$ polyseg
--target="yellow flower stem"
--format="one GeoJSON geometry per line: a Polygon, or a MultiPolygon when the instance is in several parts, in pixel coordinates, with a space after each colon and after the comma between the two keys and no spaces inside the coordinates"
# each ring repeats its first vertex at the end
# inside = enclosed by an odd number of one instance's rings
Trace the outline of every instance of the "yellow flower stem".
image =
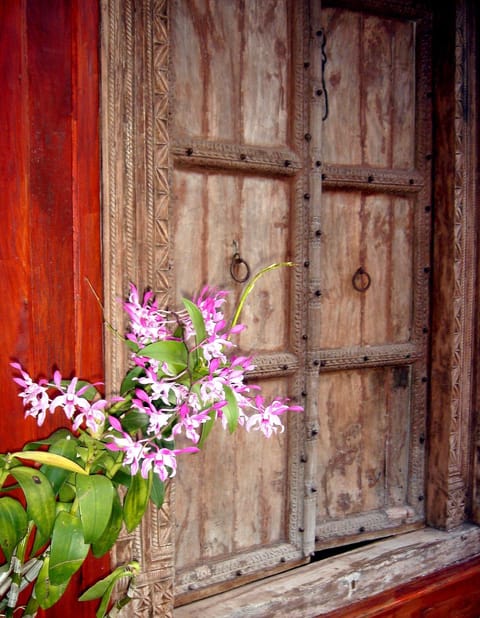
{"type": "Polygon", "coordinates": [[[283,262],[279,263],[275,263],[271,265],[260,270],[253,278],[245,288],[242,293],[240,297],[239,301],[232,320],[230,328],[233,328],[237,324],[242,310],[246,300],[249,294],[250,294],[258,280],[266,273],[281,267],[287,266],[291,267],[295,265],[293,262],[283,262]]]}

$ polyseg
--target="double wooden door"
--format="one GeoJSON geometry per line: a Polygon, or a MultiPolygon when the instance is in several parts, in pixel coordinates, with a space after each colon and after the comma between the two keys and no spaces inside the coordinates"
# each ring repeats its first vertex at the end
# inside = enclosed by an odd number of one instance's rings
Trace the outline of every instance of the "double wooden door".
{"type": "Polygon", "coordinates": [[[430,176],[430,81],[429,14],[418,3],[351,1],[301,3],[291,0],[174,0],[171,10],[172,72],[173,201],[171,206],[172,266],[177,296],[194,293],[205,283],[231,290],[231,306],[242,287],[231,275],[232,260],[237,252],[253,273],[274,262],[292,260],[297,266],[274,271],[257,284],[242,316],[248,327],[237,342],[242,352],[256,354],[257,369],[253,377],[268,395],[285,395],[303,404],[306,412],[289,416],[286,432],[263,444],[257,437],[240,431],[233,439],[218,430],[201,455],[182,462],[176,489],[176,582],[178,603],[309,561],[318,551],[409,530],[423,525],[424,463],[429,313],[428,304],[431,201],[430,176]]]}

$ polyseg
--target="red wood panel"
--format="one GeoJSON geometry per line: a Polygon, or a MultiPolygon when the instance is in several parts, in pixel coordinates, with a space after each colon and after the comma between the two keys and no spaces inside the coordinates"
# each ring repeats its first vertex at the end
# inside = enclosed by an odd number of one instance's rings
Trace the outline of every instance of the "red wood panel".
{"type": "MultiPolygon", "coordinates": [[[[26,104],[28,89],[25,66],[24,11],[23,2],[0,2],[0,81],[2,93],[0,100],[0,116],[2,120],[2,129],[0,133],[0,177],[1,211],[3,231],[0,237],[0,268],[2,293],[4,302],[0,303],[1,342],[0,351],[0,387],[2,394],[0,421],[0,433],[2,450],[13,448],[27,438],[26,426],[20,422],[12,422],[12,415],[20,410],[17,395],[17,388],[11,379],[11,369],[9,365],[10,358],[21,358],[26,365],[30,365],[32,356],[30,344],[29,273],[29,221],[27,201],[29,167],[28,162],[27,113],[26,104]]],[[[31,437],[33,426],[29,432],[31,437]]]]}
{"type": "MultiPolygon", "coordinates": [[[[11,360],[19,360],[33,375],[50,374],[57,366],[66,377],[76,372],[89,379],[102,378],[102,315],[85,279],[101,294],[98,109],[98,2],[94,0],[5,0],[0,3],[0,116],[3,120],[0,135],[0,184],[3,232],[0,236],[0,272],[4,302],[0,303],[1,342],[0,351],[0,438],[2,451],[21,447],[25,441],[49,434],[59,423],[51,417],[39,431],[31,419],[24,420],[17,387],[12,381],[11,360]]],[[[93,604],[76,604],[78,592],[109,569],[108,557],[103,561],[87,564],[64,600],[47,612],[49,617],[71,615],[84,617],[94,615],[93,604]]]]}
{"type": "Polygon", "coordinates": [[[480,614],[480,558],[446,569],[436,574],[419,579],[411,583],[385,592],[377,596],[330,613],[321,618],[477,618],[480,614]]]}

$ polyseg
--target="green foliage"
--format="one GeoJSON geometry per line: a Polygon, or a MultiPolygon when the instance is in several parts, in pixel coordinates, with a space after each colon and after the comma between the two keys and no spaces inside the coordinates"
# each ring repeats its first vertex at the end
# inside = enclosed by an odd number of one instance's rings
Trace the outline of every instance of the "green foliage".
{"type": "Polygon", "coordinates": [[[52,534],[49,571],[48,571],[51,584],[55,586],[60,586],[68,582],[74,573],[80,568],[84,561],[89,550],[89,546],[85,541],[82,520],[74,514],[64,511],[60,511],[56,518],[52,534]]]}
{"type": "Polygon", "coordinates": [[[145,480],[139,472],[132,478],[126,495],[123,507],[125,524],[128,532],[132,532],[141,521],[145,512],[149,500],[152,484],[152,474],[145,480]]]}
{"type": "Polygon", "coordinates": [[[28,519],[27,514],[19,502],[11,497],[5,496],[0,499],[0,546],[8,561],[10,561],[16,547],[21,540],[26,534],[28,526],[28,519]]]}

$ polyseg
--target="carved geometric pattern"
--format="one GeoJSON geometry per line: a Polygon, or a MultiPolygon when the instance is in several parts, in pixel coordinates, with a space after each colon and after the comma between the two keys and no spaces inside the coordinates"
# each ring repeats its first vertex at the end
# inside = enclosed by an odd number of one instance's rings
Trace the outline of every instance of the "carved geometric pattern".
{"type": "Polygon", "coordinates": [[[152,79],[154,103],[154,147],[155,185],[155,201],[157,205],[155,210],[154,243],[154,261],[155,267],[153,284],[155,293],[163,298],[168,297],[169,291],[168,277],[169,265],[169,242],[168,209],[170,190],[169,138],[168,133],[168,95],[169,87],[168,78],[169,50],[168,27],[168,4],[166,0],[154,0],[152,4],[153,18],[153,74],[152,79]]]}
{"type": "MultiPolygon", "coordinates": [[[[103,175],[104,230],[105,310],[107,321],[122,333],[124,316],[117,299],[126,295],[128,281],[152,287],[162,305],[168,305],[169,289],[169,236],[168,223],[169,201],[168,76],[169,50],[167,0],[114,0],[102,4],[102,45],[103,131],[102,140],[104,166],[103,175]]],[[[173,531],[170,513],[172,494],[169,488],[164,506],[160,511],[150,506],[141,525],[132,535],[123,530],[111,554],[112,567],[137,559],[142,566],[132,602],[121,614],[129,617],[133,611],[136,616],[170,616],[173,610],[173,531]]],[[[107,333],[105,358],[107,388],[111,393],[117,390],[128,361],[123,344],[107,333]]]]}
{"type": "Polygon", "coordinates": [[[455,168],[454,199],[454,240],[453,331],[452,335],[453,345],[450,373],[452,384],[452,392],[450,410],[447,513],[446,520],[447,529],[460,524],[466,518],[467,487],[469,456],[469,422],[468,411],[470,403],[470,392],[465,392],[472,380],[466,379],[471,367],[471,342],[465,340],[465,326],[471,316],[472,308],[468,293],[469,289],[468,273],[473,271],[473,264],[469,263],[469,249],[472,243],[467,222],[469,215],[466,203],[466,192],[469,181],[466,161],[468,146],[466,142],[465,123],[465,110],[467,105],[465,81],[466,77],[466,13],[464,3],[459,3],[457,10],[455,53],[455,168]]]}

